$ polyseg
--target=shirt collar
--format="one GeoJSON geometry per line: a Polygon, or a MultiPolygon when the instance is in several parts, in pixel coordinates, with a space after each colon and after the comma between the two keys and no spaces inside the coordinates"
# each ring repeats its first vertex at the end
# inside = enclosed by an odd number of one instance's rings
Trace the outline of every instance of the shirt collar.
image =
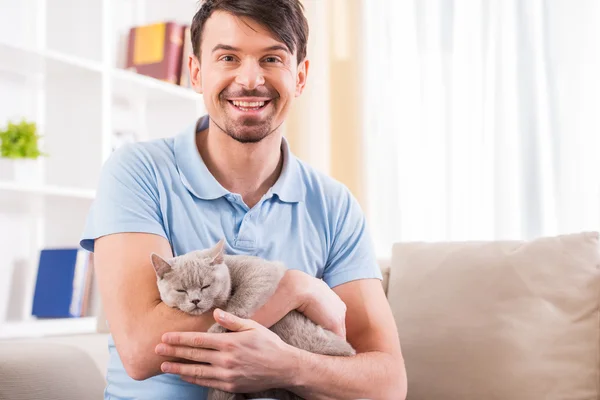
{"type": "Polygon", "coordinates": [[[290,150],[288,141],[283,136],[282,141],[283,163],[282,170],[278,179],[271,189],[272,193],[278,196],[280,200],[290,203],[295,203],[303,201],[305,194],[305,186],[302,177],[302,173],[300,163],[290,150]]]}
{"type": "MultiPolygon", "coordinates": [[[[174,138],[174,154],[180,178],[185,187],[197,197],[204,200],[213,200],[231,194],[214,177],[208,169],[197,149],[196,134],[209,127],[209,116],[205,115],[199,119],[196,123],[174,138]]],[[[266,195],[277,195],[279,199],[285,202],[294,203],[302,201],[305,195],[305,188],[302,180],[300,163],[290,150],[287,140],[282,138],[283,165],[280,177],[266,195]]]]}

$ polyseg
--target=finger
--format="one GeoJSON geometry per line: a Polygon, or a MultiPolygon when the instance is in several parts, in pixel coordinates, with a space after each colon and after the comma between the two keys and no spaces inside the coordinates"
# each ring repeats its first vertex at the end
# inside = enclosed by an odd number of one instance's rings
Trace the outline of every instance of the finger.
{"type": "Polygon", "coordinates": [[[193,376],[181,376],[181,379],[189,383],[195,384],[200,386],[213,388],[219,390],[231,393],[235,391],[231,383],[215,379],[204,379],[193,376]]]}
{"type": "Polygon", "coordinates": [[[195,347],[181,346],[175,346],[164,344],[160,344],[156,346],[155,351],[158,355],[175,357],[199,362],[203,362],[213,364],[218,357],[219,351],[215,350],[195,347]]]}
{"type": "Polygon", "coordinates": [[[339,335],[344,339],[346,339],[346,329],[345,318],[342,318],[340,322],[339,329],[339,335]]]}
{"type": "Polygon", "coordinates": [[[243,319],[236,316],[232,314],[219,309],[214,310],[214,317],[217,323],[227,329],[231,331],[237,332],[249,330],[257,328],[260,325],[256,322],[250,319],[243,319]]]}
{"type": "Polygon", "coordinates": [[[163,334],[162,341],[167,344],[201,348],[217,350],[221,350],[225,344],[225,338],[220,334],[216,334],[201,332],[171,332],[163,334]]]}
{"type": "Polygon", "coordinates": [[[334,333],[338,336],[345,339],[346,337],[346,335],[344,327],[340,326],[335,326],[333,332],[334,333]]]}
{"type": "Polygon", "coordinates": [[[161,365],[161,371],[166,373],[173,374],[182,375],[204,379],[211,379],[224,380],[226,371],[222,368],[216,367],[210,365],[178,363],[170,362],[163,362],[161,365]]]}

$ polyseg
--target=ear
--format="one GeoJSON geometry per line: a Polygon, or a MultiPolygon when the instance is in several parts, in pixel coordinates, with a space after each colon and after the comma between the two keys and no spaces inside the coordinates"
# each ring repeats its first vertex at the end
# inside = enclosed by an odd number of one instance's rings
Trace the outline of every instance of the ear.
{"type": "Polygon", "coordinates": [[[298,66],[296,89],[295,97],[299,97],[302,93],[306,84],[309,66],[309,60],[305,59],[305,60],[301,62],[298,66]]]}
{"type": "Polygon", "coordinates": [[[190,54],[188,58],[188,66],[190,74],[190,79],[192,86],[199,94],[203,93],[202,81],[201,76],[200,62],[198,58],[194,54],[190,54]]]}
{"type": "Polygon", "coordinates": [[[214,265],[223,263],[224,247],[224,239],[221,239],[211,250],[211,255],[212,259],[210,263],[212,265],[214,265]]]}
{"type": "Polygon", "coordinates": [[[164,276],[167,272],[171,271],[171,265],[161,257],[158,255],[152,252],[151,257],[152,263],[156,272],[157,276],[162,280],[164,276]]]}
{"type": "Polygon", "coordinates": [[[224,264],[220,264],[219,267],[215,268],[214,272],[214,277],[217,281],[221,282],[230,281],[230,272],[228,267],[224,264]]]}

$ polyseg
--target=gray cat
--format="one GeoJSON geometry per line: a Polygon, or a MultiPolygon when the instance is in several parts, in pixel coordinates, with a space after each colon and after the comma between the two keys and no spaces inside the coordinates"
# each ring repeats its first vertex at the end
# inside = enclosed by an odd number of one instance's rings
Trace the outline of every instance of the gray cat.
{"type": "MultiPolygon", "coordinates": [[[[153,253],[151,257],[157,276],[157,283],[162,301],[169,306],[193,315],[199,315],[220,308],[241,318],[250,318],[273,294],[287,269],[282,263],[265,260],[255,256],[225,255],[223,248],[224,242],[222,239],[212,248],[192,252],[166,260],[153,253]]],[[[292,311],[270,328],[284,341],[295,347],[318,354],[337,356],[349,356],[357,354],[350,344],[335,334],[315,324],[298,311],[292,311]]],[[[209,393],[209,400],[232,400],[266,398],[285,400],[302,400],[292,392],[281,389],[274,389],[252,394],[233,394],[211,389],[209,393]]],[[[215,323],[208,332],[225,332],[224,328],[215,323]]]]}

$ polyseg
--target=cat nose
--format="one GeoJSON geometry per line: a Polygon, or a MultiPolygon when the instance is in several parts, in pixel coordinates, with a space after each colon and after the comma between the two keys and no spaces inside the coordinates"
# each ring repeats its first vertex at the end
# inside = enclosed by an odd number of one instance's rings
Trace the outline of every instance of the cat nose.
{"type": "Polygon", "coordinates": [[[191,304],[192,302],[195,306],[196,305],[201,301],[199,299],[198,299],[191,300],[191,304]]]}

